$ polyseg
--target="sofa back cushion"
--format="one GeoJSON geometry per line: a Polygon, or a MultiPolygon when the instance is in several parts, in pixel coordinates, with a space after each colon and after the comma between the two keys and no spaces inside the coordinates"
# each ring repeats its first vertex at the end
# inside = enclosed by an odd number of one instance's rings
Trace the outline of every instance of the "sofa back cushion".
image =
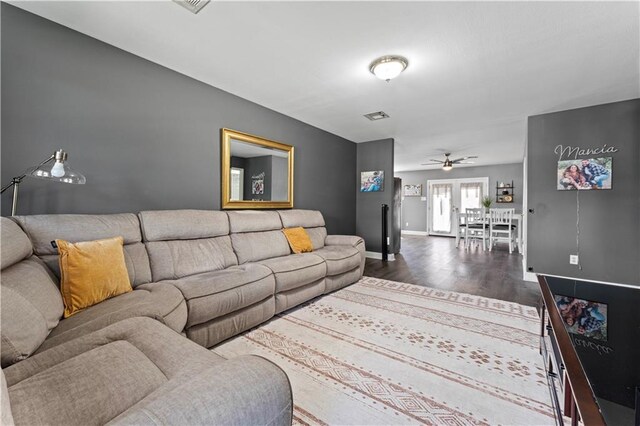
{"type": "Polygon", "coordinates": [[[239,263],[253,262],[275,257],[287,255],[291,253],[289,245],[282,231],[283,226],[279,214],[275,211],[232,211],[227,212],[229,219],[231,235],[231,241],[239,263]]]}
{"type": "Polygon", "coordinates": [[[1,230],[2,244],[0,247],[0,256],[1,268],[2,270],[31,256],[33,251],[31,242],[26,234],[21,230],[19,226],[8,218],[2,216],[1,221],[1,230]]]}
{"type": "Polygon", "coordinates": [[[194,210],[167,210],[165,211],[147,211],[139,213],[145,243],[149,255],[152,274],[154,281],[179,278],[190,275],[223,269],[239,263],[233,251],[229,234],[229,220],[226,213],[218,211],[194,210]]]}
{"type": "Polygon", "coordinates": [[[313,244],[314,251],[324,247],[327,234],[325,223],[322,213],[320,211],[296,209],[294,210],[282,210],[278,211],[284,228],[302,227],[306,230],[313,244]]]}
{"type": "Polygon", "coordinates": [[[44,215],[18,216],[14,218],[30,238],[33,244],[34,253],[45,262],[58,278],[60,277],[58,250],[50,243],[58,238],[72,243],[104,239],[121,236],[124,240],[124,255],[130,281],[134,287],[151,281],[151,273],[148,256],[143,243],[138,218],[135,214],[127,213],[123,214],[97,215],[44,215]]]}
{"type": "Polygon", "coordinates": [[[31,255],[31,244],[28,238],[15,222],[3,217],[0,230],[2,251],[1,292],[1,364],[3,368],[28,357],[42,344],[52,329],[58,324],[63,312],[62,298],[52,272],[36,257],[31,255]]]}

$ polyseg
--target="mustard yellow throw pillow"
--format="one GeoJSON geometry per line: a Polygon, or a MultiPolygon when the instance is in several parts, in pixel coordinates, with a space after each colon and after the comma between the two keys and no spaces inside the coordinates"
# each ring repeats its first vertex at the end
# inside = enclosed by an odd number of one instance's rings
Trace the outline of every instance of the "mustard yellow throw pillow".
{"type": "Polygon", "coordinates": [[[64,317],[67,318],[82,310],[115,296],[132,291],[125,262],[122,236],[108,239],[85,242],[72,243],[62,240],[56,240],[59,253],[59,260],[61,275],[61,290],[64,306],[64,317]]]}
{"type": "Polygon", "coordinates": [[[287,239],[292,250],[296,254],[313,251],[313,246],[310,238],[306,231],[303,227],[297,227],[293,228],[286,228],[282,230],[282,231],[287,239]]]}

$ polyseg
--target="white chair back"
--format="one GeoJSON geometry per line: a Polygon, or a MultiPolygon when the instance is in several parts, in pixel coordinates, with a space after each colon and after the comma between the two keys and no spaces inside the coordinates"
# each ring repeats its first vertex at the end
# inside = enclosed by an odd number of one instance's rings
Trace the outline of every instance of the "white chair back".
{"type": "Polygon", "coordinates": [[[465,210],[467,221],[465,240],[465,246],[466,250],[469,250],[471,241],[481,241],[483,252],[486,248],[486,242],[488,235],[486,216],[486,212],[484,208],[466,208],[465,210]]]}
{"type": "Polygon", "coordinates": [[[467,225],[478,224],[486,224],[486,219],[485,210],[482,208],[466,208],[465,210],[467,222],[466,221],[467,225]]]}
{"type": "Polygon", "coordinates": [[[509,227],[511,227],[513,221],[513,217],[515,213],[515,208],[492,208],[489,213],[490,219],[490,223],[493,227],[493,225],[506,225],[509,227]]]}

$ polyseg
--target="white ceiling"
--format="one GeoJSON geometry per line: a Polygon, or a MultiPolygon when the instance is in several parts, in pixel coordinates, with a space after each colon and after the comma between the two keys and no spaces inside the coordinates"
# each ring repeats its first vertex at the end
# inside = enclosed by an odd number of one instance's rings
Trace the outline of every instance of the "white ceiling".
{"type": "Polygon", "coordinates": [[[12,4],[217,87],[356,142],[392,137],[396,140],[395,161],[397,171],[431,168],[419,164],[450,151],[454,157],[478,154],[477,165],[522,162],[526,135],[526,116],[640,97],[640,2],[397,2],[337,1],[315,2],[227,2],[214,0],[196,16],[170,1],[142,2],[69,1],[17,2],[12,4]],[[397,53],[410,59],[409,68],[399,77],[387,84],[368,73],[368,64],[378,56],[397,53]],[[392,118],[373,122],[365,119],[362,114],[383,110],[392,118]]]}

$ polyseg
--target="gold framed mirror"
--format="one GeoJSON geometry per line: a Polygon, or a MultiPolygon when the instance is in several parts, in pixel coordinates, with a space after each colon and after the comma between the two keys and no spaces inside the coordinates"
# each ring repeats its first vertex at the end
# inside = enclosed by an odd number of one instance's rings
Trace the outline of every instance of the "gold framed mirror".
{"type": "Polygon", "coordinates": [[[294,147],[275,141],[229,129],[223,128],[221,132],[221,187],[222,209],[258,209],[293,208],[294,147]]]}

